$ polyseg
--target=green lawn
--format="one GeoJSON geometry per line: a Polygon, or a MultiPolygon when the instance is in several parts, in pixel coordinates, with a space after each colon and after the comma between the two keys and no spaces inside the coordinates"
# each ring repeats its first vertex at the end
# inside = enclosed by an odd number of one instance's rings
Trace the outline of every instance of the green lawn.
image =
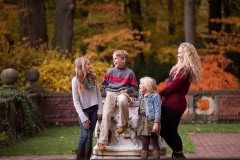
{"type": "MultiPolygon", "coordinates": [[[[0,156],[6,156],[29,155],[61,155],[74,154],[72,150],[76,149],[79,137],[79,126],[66,126],[62,127],[56,127],[44,130],[36,136],[32,138],[19,142],[11,146],[4,148],[0,148],[0,156]]],[[[240,132],[240,125],[238,124],[187,124],[179,126],[179,132],[183,142],[184,153],[195,153],[196,149],[193,143],[189,137],[189,133],[208,133],[213,132],[220,133],[218,132],[227,133],[235,133],[240,132]]],[[[96,138],[94,138],[94,147],[96,144],[96,138]]],[[[172,152],[170,148],[168,148],[168,153],[172,152]]]]}

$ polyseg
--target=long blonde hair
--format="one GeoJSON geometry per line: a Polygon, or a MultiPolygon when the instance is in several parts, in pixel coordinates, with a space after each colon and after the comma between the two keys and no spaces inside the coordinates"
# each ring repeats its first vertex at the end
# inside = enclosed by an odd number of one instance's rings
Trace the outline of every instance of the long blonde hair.
{"type": "MultiPolygon", "coordinates": [[[[78,91],[80,92],[84,90],[85,88],[85,82],[88,74],[85,69],[85,67],[86,63],[90,60],[89,59],[83,56],[76,58],[74,62],[74,75],[76,76],[78,84],[78,91]]],[[[96,81],[96,75],[91,69],[89,74],[92,81],[93,82],[95,83],[96,81]]]]}
{"type": "Polygon", "coordinates": [[[174,79],[181,69],[185,68],[182,76],[185,76],[189,71],[190,73],[189,81],[193,84],[196,84],[200,82],[201,78],[201,63],[200,58],[198,55],[197,51],[193,45],[189,43],[185,42],[183,43],[181,43],[180,46],[181,47],[183,52],[184,52],[183,57],[183,61],[178,60],[177,64],[171,69],[170,74],[173,72],[174,75],[173,78],[174,79]]]}
{"type": "Polygon", "coordinates": [[[140,82],[144,83],[145,86],[147,90],[147,93],[152,94],[153,93],[157,93],[157,85],[155,79],[154,79],[150,77],[146,76],[142,78],[140,78],[140,82]]]}

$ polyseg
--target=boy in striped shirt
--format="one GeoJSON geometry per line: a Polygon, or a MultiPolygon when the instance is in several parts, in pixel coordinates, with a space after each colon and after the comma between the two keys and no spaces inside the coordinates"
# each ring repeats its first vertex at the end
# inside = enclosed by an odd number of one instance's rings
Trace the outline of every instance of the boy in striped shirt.
{"type": "Polygon", "coordinates": [[[119,126],[117,130],[117,134],[122,134],[126,129],[128,125],[129,114],[128,107],[130,104],[135,103],[129,98],[129,94],[133,93],[133,92],[138,90],[138,87],[136,77],[133,71],[125,66],[128,58],[128,53],[124,50],[116,50],[113,54],[113,62],[115,67],[108,70],[104,76],[102,83],[102,87],[104,90],[106,94],[106,98],[104,102],[103,111],[103,116],[100,128],[100,134],[98,144],[98,149],[101,150],[105,149],[105,145],[108,144],[108,136],[109,130],[111,127],[111,117],[112,117],[114,112],[113,112],[116,105],[116,102],[119,109],[119,117],[118,122],[119,126]]]}

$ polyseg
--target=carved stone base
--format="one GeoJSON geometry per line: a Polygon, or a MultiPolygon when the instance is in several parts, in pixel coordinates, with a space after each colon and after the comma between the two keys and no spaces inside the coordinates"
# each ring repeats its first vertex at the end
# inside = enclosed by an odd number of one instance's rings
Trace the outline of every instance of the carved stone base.
{"type": "MultiPolygon", "coordinates": [[[[102,151],[98,149],[97,144],[93,149],[93,157],[92,155],[91,159],[140,159],[141,155],[141,148],[139,147],[135,149],[128,149],[128,147],[126,143],[125,150],[123,147],[119,148],[115,147],[106,146],[106,149],[102,151]]],[[[166,155],[167,148],[163,147],[165,148],[161,148],[161,156],[165,157],[166,155]]],[[[152,147],[150,147],[149,154],[149,159],[153,158],[152,155],[152,147]]]]}
{"type": "MultiPolygon", "coordinates": [[[[117,121],[118,123],[118,118],[119,112],[117,106],[114,110],[114,117],[112,117],[111,128],[109,132],[109,144],[105,146],[105,150],[98,150],[97,144],[93,149],[93,155],[90,159],[140,159],[141,154],[142,144],[141,137],[137,137],[136,130],[138,126],[138,105],[136,104],[128,108],[129,110],[129,116],[128,127],[124,133],[120,134],[119,135],[116,131],[118,126],[117,121]]],[[[159,135],[159,144],[161,152],[161,155],[166,155],[167,148],[163,143],[162,139],[159,135]]],[[[95,136],[98,138],[100,130],[99,129],[100,123],[97,123],[95,131],[95,136]]],[[[150,144],[149,149],[149,159],[151,158],[152,154],[152,147],[150,144]]]]}

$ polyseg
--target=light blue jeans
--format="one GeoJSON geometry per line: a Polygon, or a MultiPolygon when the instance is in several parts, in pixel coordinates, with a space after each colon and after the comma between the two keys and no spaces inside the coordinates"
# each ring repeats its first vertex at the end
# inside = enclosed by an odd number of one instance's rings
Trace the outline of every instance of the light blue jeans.
{"type": "Polygon", "coordinates": [[[87,147],[92,147],[93,131],[94,133],[96,123],[97,121],[97,117],[98,105],[95,105],[91,107],[86,109],[83,109],[84,114],[88,117],[91,123],[90,122],[90,127],[89,129],[85,129],[82,122],[81,121],[79,117],[80,133],[80,138],[78,142],[78,148],[81,149],[87,147]]]}

